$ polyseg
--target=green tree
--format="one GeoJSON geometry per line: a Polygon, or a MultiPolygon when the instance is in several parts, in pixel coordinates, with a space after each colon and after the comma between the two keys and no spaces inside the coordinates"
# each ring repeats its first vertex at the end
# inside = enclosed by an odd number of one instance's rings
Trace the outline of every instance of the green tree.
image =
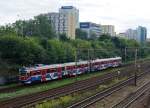
{"type": "Polygon", "coordinates": [[[87,37],[87,32],[84,31],[80,29],[76,29],[76,37],[77,39],[81,39],[85,40],[89,37],[87,37]]]}
{"type": "Polygon", "coordinates": [[[61,33],[63,34],[59,34],[59,40],[64,41],[69,41],[71,39],[67,38],[67,37],[65,33],[61,33]]]}
{"type": "Polygon", "coordinates": [[[14,28],[10,25],[5,25],[7,26],[0,26],[0,36],[5,36],[8,35],[6,36],[12,35],[16,35],[17,34],[14,28]]]}
{"type": "Polygon", "coordinates": [[[4,36],[6,37],[2,36],[4,37],[0,37],[0,47],[1,45],[0,50],[2,59],[7,61],[11,63],[23,65],[27,65],[31,64],[42,63],[44,62],[45,58],[44,58],[46,53],[45,52],[45,51],[39,44],[34,41],[35,40],[31,38],[27,38],[25,39],[21,37],[11,36],[4,36]]]}
{"type": "Polygon", "coordinates": [[[102,34],[99,38],[98,40],[100,41],[109,40],[111,39],[111,36],[108,34],[102,34]]]}
{"type": "Polygon", "coordinates": [[[13,25],[13,26],[17,32],[18,34],[18,36],[37,36],[41,38],[45,38],[49,39],[56,38],[56,36],[51,25],[51,21],[45,16],[47,15],[41,15],[34,17],[34,19],[25,21],[20,21],[22,20],[16,21],[13,25]]]}

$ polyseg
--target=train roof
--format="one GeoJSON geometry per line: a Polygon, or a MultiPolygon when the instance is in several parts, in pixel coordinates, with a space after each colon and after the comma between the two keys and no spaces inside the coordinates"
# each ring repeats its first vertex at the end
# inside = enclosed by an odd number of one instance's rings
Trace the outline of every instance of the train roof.
{"type": "Polygon", "coordinates": [[[97,59],[94,61],[100,62],[112,60],[120,60],[122,58],[120,57],[115,57],[117,58],[111,58],[101,59],[97,59]]]}
{"type": "MultiPolygon", "coordinates": [[[[23,68],[27,71],[25,72],[36,71],[43,69],[56,68],[60,67],[71,66],[76,65],[76,62],[71,62],[69,63],[56,64],[48,65],[44,65],[29,67],[27,67],[23,68]]],[[[92,60],[92,62],[99,62],[113,60],[118,60],[122,58],[120,57],[114,57],[116,58],[112,58],[100,59],[92,60]]],[[[78,63],[77,61],[77,65],[83,64],[87,64],[89,62],[87,61],[79,61],[78,63]]]]}

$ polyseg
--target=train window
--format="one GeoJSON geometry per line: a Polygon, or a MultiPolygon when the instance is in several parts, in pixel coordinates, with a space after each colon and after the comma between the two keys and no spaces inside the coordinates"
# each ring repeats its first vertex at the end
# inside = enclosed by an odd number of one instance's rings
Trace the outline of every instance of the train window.
{"type": "Polygon", "coordinates": [[[26,73],[22,73],[19,75],[23,76],[26,76],[26,73]]]}
{"type": "Polygon", "coordinates": [[[47,70],[42,70],[46,73],[47,73],[47,70]]]}
{"type": "Polygon", "coordinates": [[[52,67],[51,72],[56,72],[56,70],[57,69],[53,68],[52,67]]]}
{"type": "Polygon", "coordinates": [[[36,72],[32,72],[32,75],[36,75],[37,73],[36,72]]]}
{"type": "Polygon", "coordinates": [[[99,65],[101,65],[101,62],[98,62],[99,65]]]}
{"type": "Polygon", "coordinates": [[[36,72],[33,71],[29,73],[31,73],[31,76],[36,75],[36,72]]]}
{"type": "Polygon", "coordinates": [[[31,77],[33,74],[33,72],[30,72],[31,77]]]}
{"type": "Polygon", "coordinates": [[[73,69],[72,68],[72,66],[67,66],[67,70],[73,69]]]}
{"type": "Polygon", "coordinates": [[[67,66],[66,69],[67,70],[70,68],[67,66]]]}
{"type": "Polygon", "coordinates": [[[72,69],[76,69],[76,66],[72,66],[72,69]]]}
{"type": "Polygon", "coordinates": [[[47,73],[50,73],[51,72],[50,69],[47,69],[47,73]]]}
{"type": "Polygon", "coordinates": [[[65,67],[62,67],[62,71],[66,70],[65,69],[65,67]]]}
{"type": "Polygon", "coordinates": [[[30,73],[27,73],[28,78],[30,75],[30,73]]]}
{"type": "Polygon", "coordinates": [[[46,74],[46,71],[44,70],[42,70],[42,75],[46,74]]]}
{"type": "Polygon", "coordinates": [[[36,72],[38,76],[39,75],[42,73],[39,71],[36,72]]]}
{"type": "Polygon", "coordinates": [[[54,73],[54,77],[58,76],[58,73],[54,73]]]}
{"type": "Polygon", "coordinates": [[[22,67],[24,68],[19,69],[19,72],[22,73],[26,73],[27,72],[26,68],[22,67]]]}

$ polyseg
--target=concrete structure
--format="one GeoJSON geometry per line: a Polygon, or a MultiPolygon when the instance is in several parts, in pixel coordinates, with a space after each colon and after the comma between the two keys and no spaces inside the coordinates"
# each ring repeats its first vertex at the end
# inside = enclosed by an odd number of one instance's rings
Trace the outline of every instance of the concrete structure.
{"type": "Polygon", "coordinates": [[[67,29],[68,31],[67,24],[67,15],[58,13],[49,13],[47,14],[49,19],[51,22],[52,26],[54,30],[57,35],[64,33],[68,34],[67,33],[67,29]]]}
{"type": "Polygon", "coordinates": [[[79,28],[79,10],[72,6],[63,6],[59,9],[59,13],[61,14],[65,14],[67,16],[66,23],[67,21],[66,26],[67,30],[66,35],[69,37],[67,38],[75,39],[75,34],[76,28],[79,28]]]}
{"type": "Polygon", "coordinates": [[[94,23],[90,22],[81,22],[80,25],[80,29],[87,32],[87,38],[92,38],[99,37],[101,34],[101,29],[99,28],[101,28],[99,24],[94,23]]]}
{"type": "Polygon", "coordinates": [[[47,14],[49,19],[50,19],[51,23],[52,23],[52,27],[53,27],[55,31],[58,36],[63,33],[65,33],[66,34],[68,38],[73,39],[75,39],[75,34],[76,28],[79,28],[79,10],[72,6],[63,6],[59,9],[59,13],[49,13],[47,14]]]}
{"type": "Polygon", "coordinates": [[[137,31],[132,29],[128,29],[126,32],[126,35],[128,39],[132,39],[136,40],[137,35],[137,31]]]}
{"type": "Polygon", "coordinates": [[[139,26],[137,29],[137,36],[136,40],[142,43],[144,43],[146,41],[147,37],[147,31],[146,27],[139,26]]]}
{"type": "Polygon", "coordinates": [[[59,13],[67,14],[69,18],[71,21],[71,22],[75,23],[75,28],[79,28],[79,10],[72,6],[63,6],[59,9],[59,13]]]}
{"type": "Polygon", "coordinates": [[[101,26],[102,32],[102,34],[109,34],[111,36],[115,36],[116,35],[115,31],[115,27],[112,25],[103,25],[101,26]]]}
{"type": "Polygon", "coordinates": [[[149,42],[150,42],[150,38],[147,38],[146,41],[149,42]]]}
{"type": "Polygon", "coordinates": [[[125,33],[121,33],[117,34],[117,37],[127,38],[127,34],[125,33]]]}

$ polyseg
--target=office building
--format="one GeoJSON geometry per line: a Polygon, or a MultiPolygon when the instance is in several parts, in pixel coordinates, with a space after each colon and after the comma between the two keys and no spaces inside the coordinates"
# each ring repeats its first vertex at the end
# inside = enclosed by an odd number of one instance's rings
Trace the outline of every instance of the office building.
{"type": "Polygon", "coordinates": [[[137,41],[141,42],[139,43],[144,43],[146,41],[147,37],[147,31],[146,27],[139,26],[137,29],[137,41]]]}
{"type": "Polygon", "coordinates": [[[94,23],[90,22],[81,22],[80,25],[80,29],[87,32],[87,38],[95,38],[100,36],[101,34],[101,29],[99,28],[101,28],[99,24],[94,23]]]}

